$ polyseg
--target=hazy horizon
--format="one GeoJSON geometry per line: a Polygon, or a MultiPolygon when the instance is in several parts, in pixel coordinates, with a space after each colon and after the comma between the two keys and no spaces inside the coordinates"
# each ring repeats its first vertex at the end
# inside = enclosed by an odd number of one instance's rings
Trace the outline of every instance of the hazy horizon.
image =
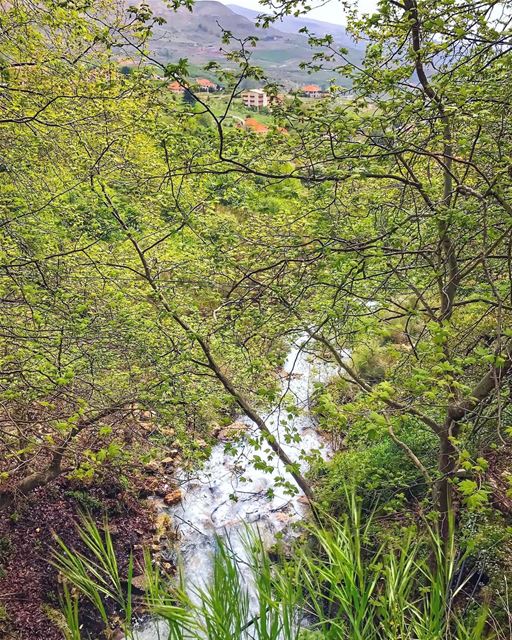
{"type": "MultiPolygon", "coordinates": [[[[331,0],[326,3],[320,1],[311,11],[306,14],[310,18],[339,25],[345,24],[345,16],[342,4],[339,0],[331,0]]],[[[269,13],[269,8],[263,6],[256,0],[218,0],[226,5],[238,5],[246,8],[269,13]]],[[[376,9],[377,0],[359,0],[359,7],[362,12],[370,12],[376,9]]]]}

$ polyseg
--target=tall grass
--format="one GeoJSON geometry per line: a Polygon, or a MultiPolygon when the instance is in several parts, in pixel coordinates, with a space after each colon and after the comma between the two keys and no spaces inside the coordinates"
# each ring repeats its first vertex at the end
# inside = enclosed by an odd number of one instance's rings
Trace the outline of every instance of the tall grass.
{"type": "MultiPolygon", "coordinates": [[[[422,544],[412,535],[405,537],[399,550],[370,544],[371,517],[363,523],[356,500],[351,498],[349,511],[343,520],[324,528],[309,527],[309,543],[295,549],[293,557],[273,563],[256,531],[247,531],[245,542],[246,555],[240,560],[227,539],[217,539],[217,550],[212,561],[212,579],[205,585],[186,584],[182,574],[171,583],[152,564],[148,553],[145,560],[146,594],[139,604],[147,614],[165,622],[165,636],[170,640],[200,639],[217,640],[300,640],[308,638],[330,640],[480,640],[493,637],[486,622],[488,612],[475,602],[470,620],[456,614],[464,583],[453,588],[456,566],[454,552],[444,553],[433,531],[428,531],[422,544]],[[251,571],[250,580],[242,564],[251,571]]],[[[86,555],[71,550],[60,540],[53,561],[64,576],[63,609],[69,629],[66,639],[81,640],[86,637],[79,627],[79,599],[86,598],[93,604],[102,620],[108,625],[106,599],[112,598],[122,615],[123,630],[127,638],[137,638],[132,624],[133,600],[131,585],[133,568],[130,560],[128,575],[121,578],[108,528],[102,534],[90,519],[85,518],[79,533],[88,551],[86,555]]]]}

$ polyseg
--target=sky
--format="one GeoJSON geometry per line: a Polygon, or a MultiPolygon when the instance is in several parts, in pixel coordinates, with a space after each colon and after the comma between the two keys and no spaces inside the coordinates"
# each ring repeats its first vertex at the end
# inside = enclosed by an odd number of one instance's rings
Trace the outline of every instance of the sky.
{"type": "MultiPolygon", "coordinates": [[[[328,0],[327,2],[320,0],[316,2],[312,0],[310,4],[315,8],[306,15],[311,18],[335,24],[344,24],[345,21],[342,7],[342,3],[337,0],[328,0]]],[[[219,0],[224,4],[235,4],[252,9],[265,11],[258,2],[258,0],[219,0]]],[[[377,0],[359,0],[359,8],[361,12],[369,12],[376,8],[377,0]]]]}

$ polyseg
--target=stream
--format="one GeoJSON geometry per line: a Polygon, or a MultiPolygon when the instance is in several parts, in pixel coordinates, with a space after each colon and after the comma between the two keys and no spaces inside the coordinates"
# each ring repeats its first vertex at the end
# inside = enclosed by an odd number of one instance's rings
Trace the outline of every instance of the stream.
{"type": "MultiPolygon", "coordinates": [[[[256,426],[247,417],[241,417],[236,422],[244,425],[245,435],[232,447],[221,441],[212,448],[210,459],[192,476],[179,478],[183,493],[181,504],[165,509],[180,531],[180,557],[186,581],[192,586],[202,586],[209,580],[217,535],[228,536],[232,549],[243,557],[243,532],[248,524],[257,527],[262,540],[270,546],[279,532],[290,533],[289,525],[305,517],[309,506],[302,492],[291,495],[278,479],[282,478],[296,486],[291,475],[284,470],[283,465],[266,445],[259,449],[249,442],[259,434],[256,426]],[[273,467],[272,471],[259,468],[258,457],[273,467]]],[[[315,428],[314,422],[309,413],[309,403],[314,383],[325,382],[333,373],[333,366],[315,360],[301,349],[305,337],[290,349],[282,370],[280,402],[265,417],[266,425],[292,460],[299,463],[303,473],[308,465],[304,457],[316,452],[323,457],[329,456],[329,448],[315,428]],[[293,409],[291,413],[286,408],[291,405],[293,409]],[[295,435],[297,442],[289,437],[295,435]]],[[[153,621],[139,630],[136,636],[137,640],[163,640],[166,636],[164,623],[153,621]]]]}

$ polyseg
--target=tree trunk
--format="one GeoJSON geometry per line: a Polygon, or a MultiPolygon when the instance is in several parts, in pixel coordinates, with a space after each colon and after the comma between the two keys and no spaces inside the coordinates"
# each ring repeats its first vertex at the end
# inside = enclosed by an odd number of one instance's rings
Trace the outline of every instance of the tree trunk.
{"type": "Polygon", "coordinates": [[[41,471],[37,471],[20,480],[16,486],[4,491],[0,491],[0,510],[5,509],[12,505],[15,499],[16,495],[25,496],[36,489],[49,483],[58,477],[63,471],[62,464],[68,445],[79,433],[110,415],[121,410],[129,402],[127,401],[118,405],[114,405],[91,417],[83,419],[76,424],[65,441],[60,444],[53,453],[49,464],[47,468],[41,471]]]}
{"type": "Polygon", "coordinates": [[[52,464],[48,468],[42,471],[33,473],[23,479],[11,490],[5,491],[0,493],[0,510],[3,510],[9,507],[13,504],[17,494],[25,496],[36,489],[47,484],[59,476],[62,472],[60,464],[52,464]]]}
{"type": "Polygon", "coordinates": [[[453,492],[452,479],[456,470],[457,456],[457,451],[451,440],[453,432],[450,421],[440,437],[440,447],[438,457],[438,464],[440,477],[437,483],[436,491],[437,495],[437,508],[439,512],[439,532],[445,548],[449,543],[451,524],[454,516],[453,507],[453,492]]]}

